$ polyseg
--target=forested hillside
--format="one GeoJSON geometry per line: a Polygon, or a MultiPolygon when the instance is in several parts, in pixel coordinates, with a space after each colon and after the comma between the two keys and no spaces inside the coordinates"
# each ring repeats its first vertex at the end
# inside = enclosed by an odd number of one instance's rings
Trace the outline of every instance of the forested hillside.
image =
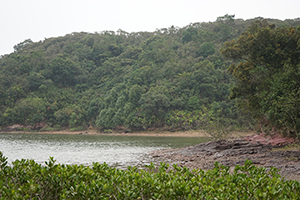
{"type": "Polygon", "coordinates": [[[250,26],[248,30],[241,35],[237,40],[233,40],[225,44],[221,51],[224,56],[235,61],[229,68],[229,72],[235,79],[235,85],[231,87],[230,99],[238,99],[241,108],[246,111],[251,113],[256,122],[260,127],[262,132],[274,134],[280,132],[284,135],[292,136],[300,139],[300,26],[296,27],[281,27],[277,28],[274,24],[270,24],[265,20],[257,21],[250,26]]]}
{"type": "MultiPolygon", "coordinates": [[[[224,59],[220,52],[226,41],[236,39],[255,21],[262,18],[248,20],[234,19],[234,15],[227,15],[217,18],[216,22],[202,23],[194,23],[182,28],[172,26],[168,28],[159,29],[154,32],[138,32],[128,33],[122,30],[116,32],[110,31],[105,31],[97,33],[74,33],[61,37],[49,38],[39,42],[33,42],[29,39],[14,46],[15,52],[4,56],[0,60],[0,125],[4,126],[13,124],[34,125],[40,123],[47,125],[49,130],[61,128],[84,129],[90,126],[101,129],[144,130],[151,128],[163,128],[169,130],[182,130],[203,128],[208,122],[217,120],[232,126],[240,128],[249,128],[252,119],[249,113],[244,113],[239,110],[236,104],[238,97],[233,100],[229,99],[230,89],[233,85],[233,79],[227,69],[233,62],[224,59]]],[[[268,18],[269,23],[279,27],[300,26],[300,19],[280,21],[268,18]]]]}

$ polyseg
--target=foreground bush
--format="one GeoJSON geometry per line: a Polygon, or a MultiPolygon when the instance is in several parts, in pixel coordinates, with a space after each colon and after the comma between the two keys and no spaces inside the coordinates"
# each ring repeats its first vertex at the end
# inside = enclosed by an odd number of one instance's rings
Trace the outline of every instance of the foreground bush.
{"type": "Polygon", "coordinates": [[[14,161],[11,166],[7,164],[7,159],[0,151],[0,198],[3,199],[300,199],[300,183],[296,181],[286,181],[278,174],[275,168],[269,170],[252,165],[251,161],[246,161],[244,166],[236,166],[233,173],[229,174],[229,168],[216,163],[214,169],[206,171],[200,170],[195,170],[191,171],[186,168],[182,168],[175,165],[171,168],[166,164],[162,162],[157,172],[153,164],[148,166],[149,170],[139,170],[135,167],[129,167],[128,170],[122,170],[110,167],[106,164],[93,163],[93,166],[55,164],[55,160],[51,157],[44,167],[32,160],[27,160],[23,159],[14,161]]]}

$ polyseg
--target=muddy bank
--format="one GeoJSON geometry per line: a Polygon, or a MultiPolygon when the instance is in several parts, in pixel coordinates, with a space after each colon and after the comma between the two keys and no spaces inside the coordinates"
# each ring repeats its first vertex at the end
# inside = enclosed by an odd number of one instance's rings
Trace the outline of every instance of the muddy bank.
{"type": "Polygon", "coordinates": [[[228,140],[212,141],[188,147],[177,149],[168,149],[151,152],[152,157],[156,158],[170,164],[177,164],[180,166],[185,166],[191,169],[197,168],[204,169],[213,169],[215,161],[224,165],[232,167],[236,166],[237,164],[242,165],[247,159],[252,161],[256,165],[269,168],[271,167],[275,167],[281,170],[279,173],[289,179],[300,180],[300,149],[285,149],[281,147],[291,143],[300,143],[292,139],[286,139],[277,135],[272,138],[269,137],[253,135],[253,136],[244,137],[240,139],[228,140]]]}
{"type": "MultiPolygon", "coordinates": [[[[74,131],[64,130],[60,131],[13,131],[1,130],[0,134],[10,133],[8,134],[60,134],[81,135],[104,135],[125,136],[141,136],[162,137],[211,137],[204,132],[204,131],[200,130],[171,132],[167,131],[148,131],[134,132],[126,133],[122,132],[118,133],[117,132],[109,133],[98,132],[97,130],[76,131],[74,131]]],[[[254,133],[248,132],[244,133],[240,133],[244,135],[250,135],[254,133]]]]}

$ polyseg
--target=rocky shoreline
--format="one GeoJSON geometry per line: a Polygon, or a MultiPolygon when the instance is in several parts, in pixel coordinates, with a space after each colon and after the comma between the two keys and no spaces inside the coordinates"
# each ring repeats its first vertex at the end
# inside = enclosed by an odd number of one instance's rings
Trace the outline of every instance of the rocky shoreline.
{"type": "Polygon", "coordinates": [[[215,161],[227,166],[233,167],[237,165],[242,165],[247,159],[252,161],[252,163],[258,166],[262,166],[267,168],[274,167],[280,169],[279,173],[287,179],[300,180],[300,149],[282,148],[285,145],[293,143],[300,143],[292,138],[284,138],[277,135],[272,136],[258,135],[254,135],[239,139],[227,140],[212,141],[188,147],[177,149],[167,149],[155,151],[150,153],[151,157],[158,159],[170,164],[176,164],[183,167],[184,166],[190,169],[200,168],[201,169],[213,169],[215,161]]]}

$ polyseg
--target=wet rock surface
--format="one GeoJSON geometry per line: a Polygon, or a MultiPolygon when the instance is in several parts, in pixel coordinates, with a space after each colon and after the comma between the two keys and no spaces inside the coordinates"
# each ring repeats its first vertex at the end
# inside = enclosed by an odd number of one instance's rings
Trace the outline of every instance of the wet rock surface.
{"type": "Polygon", "coordinates": [[[266,142],[267,139],[263,140],[262,137],[253,136],[241,139],[231,140],[212,141],[188,147],[177,149],[167,149],[151,152],[152,157],[159,159],[170,164],[176,164],[179,166],[185,166],[191,169],[198,168],[206,170],[214,168],[214,163],[217,162],[227,166],[233,167],[237,165],[243,165],[246,160],[251,160],[253,164],[269,168],[274,167],[281,169],[279,173],[287,179],[291,179],[300,180],[300,150],[293,150],[279,149],[278,147],[295,142],[290,139],[275,138],[280,142],[278,143],[267,137],[269,142],[266,142]],[[258,141],[254,138],[259,138],[259,141],[258,141]]]}

